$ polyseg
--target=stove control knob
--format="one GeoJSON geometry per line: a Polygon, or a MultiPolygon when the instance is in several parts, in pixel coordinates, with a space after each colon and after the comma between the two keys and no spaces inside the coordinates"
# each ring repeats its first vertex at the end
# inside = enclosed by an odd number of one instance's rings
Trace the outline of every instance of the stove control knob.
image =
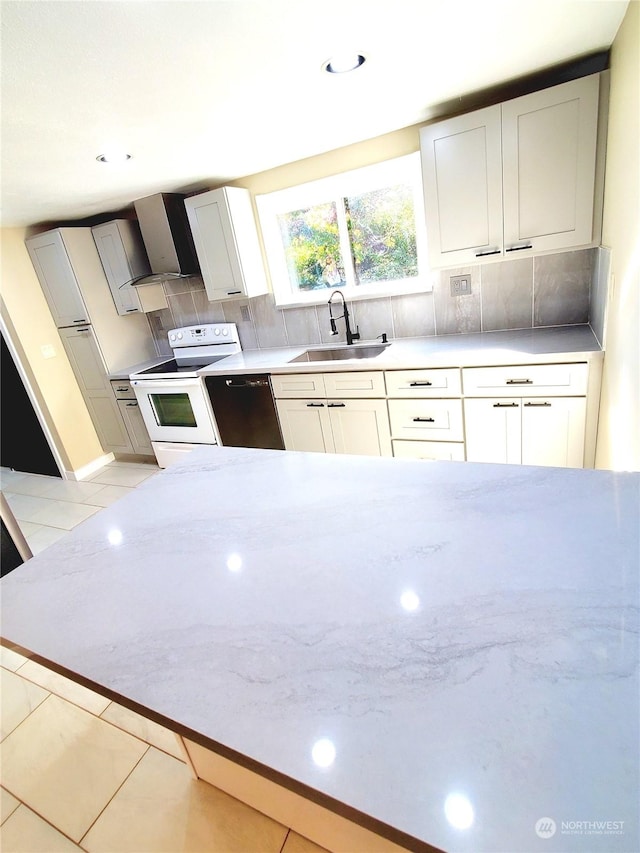
{"type": "Polygon", "coordinates": [[[220,330],[219,328],[215,328],[214,330],[214,334],[217,336],[221,335],[220,334],[220,330]]]}
{"type": "Polygon", "coordinates": [[[176,337],[174,334],[170,334],[169,337],[170,340],[173,341],[177,338],[176,337]]]}
{"type": "Polygon", "coordinates": [[[224,328],[222,332],[223,336],[228,336],[229,332],[228,333],[228,329],[224,328]]]}
{"type": "Polygon", "coordinates": [[[180,331],[177,335],[178,340],[181,340],[183,337],[183,335],[180,331]]]}

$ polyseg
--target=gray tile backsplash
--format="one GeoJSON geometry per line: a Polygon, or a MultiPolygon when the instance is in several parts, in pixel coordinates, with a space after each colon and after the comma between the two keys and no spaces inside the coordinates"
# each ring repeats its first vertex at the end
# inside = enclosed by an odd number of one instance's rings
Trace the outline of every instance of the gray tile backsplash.
{"type": "Polygon", "coordinates": [[[564,324],[589,323],[589,307],[591,283],[596,255],[595,248],[558,254],[534,257],[534,326],[548,326],[564,324]]]}
{"type": "Polygon", "coordinates": [[[481,267],[482,331],[530,328],[533,323],[533,258],[520,258],[492,264],[481,267]]]}
{"type": "Polygon", "coordinates": [[[481,331],[481,310],[480,265],[470,267],[442,270],[435,278],[433,291],[435,314],[435,324],[436,334],[471,333],[481,331]],[[451,289],[450,276],[471,275],[471,294],[458,296],[451,296],[451,289]]]}
{"type": "MultiPolygon", "coordinates": [[[[434,292],[348,302],[352,328],[358,326],[362,340],[370,340],[386,332],[388,339],[571,324],[591,323],[598,340],[603,342],[610,250],[598,248],[501,261],[459,269],[440,270],[434,277],[434,292]],[[461,274],[471,275],[471,295],[451,297],[449,277],[461,274]]],[[[344,322],[337,320],[338,336],[331,336],[327,304],[278,310],[271,294],[230,302],[208,302],[201,277],[164,282],[169,308],[147,315],[160,354],[170,353],[166,338],[167,331],[178,326],[210,322],[233,322],[237,324],[243,349],[312,345],[345,342],[344,322]]],[[[340,302],[336,300],[334,314],[340,316],[340,302]]]]}

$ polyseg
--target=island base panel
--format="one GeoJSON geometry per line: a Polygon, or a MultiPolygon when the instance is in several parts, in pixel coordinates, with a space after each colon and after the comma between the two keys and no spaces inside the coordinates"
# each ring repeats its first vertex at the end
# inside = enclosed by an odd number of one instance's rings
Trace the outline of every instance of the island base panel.
{"type": "MultiPolygon", "coordinates": [[[[183,743],[189,763],[199,779],[209,783],[319,845],[334,853],[342,853],[347,850],[351,853],[405,853],[409,848],[397,844],[264,777],[245,768],[183,737],[183,743]]],[[[420,850],[438,853],[438,849],[420,844],[420,850]]]]}

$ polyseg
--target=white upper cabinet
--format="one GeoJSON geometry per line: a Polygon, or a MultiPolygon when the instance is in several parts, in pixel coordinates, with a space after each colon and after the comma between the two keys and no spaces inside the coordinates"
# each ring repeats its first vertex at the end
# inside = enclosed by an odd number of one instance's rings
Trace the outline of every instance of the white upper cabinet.
{"type": "Polygon", "coordinates": [[[138,288],[131,286],[131,281],[136,277],[150,273],[150,266],[138,224],[133,220],[118,219],[92,227],[92,233],[118,314],[123,315],[137,312],[157,310],[168,307],[162,284],[159,283],[138,288]]]}
{"type": "Polygon", "coordinates": [[[232,187],[223,187],[185,199],[185,205],[207,294],[210,301],[220,301],[260,295],[268,291],[266,275],[250,193],[247,189],[232,187]]]}
{"type": "Polygon", "coordinates": [[[593,74],[422,128],[420,136],[430,261],[433,267],[468,265],[489,257],[509,257],[588,245],[594,241],[594,207],[600,74],[593,74]]]}
{"type": "Polygon", "coordinates": [[[500,106],[496,105],[421,128],[420,134],[429,258],[431,266],[452,266],[468,263],[485,254],[501,254],[503,237],[502,190],[501,123],[500,106]]]}
{"type": "Polygon", "coordinates": [[[75,269],[60,230],[55,230],[28,238],[25,243],[52,315],[57,327],[64,327],[89,323],[89,314],[82,295],[75,269]]]}

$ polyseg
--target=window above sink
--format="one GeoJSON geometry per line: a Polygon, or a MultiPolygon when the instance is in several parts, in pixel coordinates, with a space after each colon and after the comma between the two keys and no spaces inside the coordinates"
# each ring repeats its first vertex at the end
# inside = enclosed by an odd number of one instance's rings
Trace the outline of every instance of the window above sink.
{"type": "Polygon", "coordinates": [[[339,288],[349,300],[432,290],[432,285],[427,263],[426,234],[420,161],[418,152],[381,163],[256,197],[256,201],[277,307],[324,303],[333,289],[339,288]]]}

